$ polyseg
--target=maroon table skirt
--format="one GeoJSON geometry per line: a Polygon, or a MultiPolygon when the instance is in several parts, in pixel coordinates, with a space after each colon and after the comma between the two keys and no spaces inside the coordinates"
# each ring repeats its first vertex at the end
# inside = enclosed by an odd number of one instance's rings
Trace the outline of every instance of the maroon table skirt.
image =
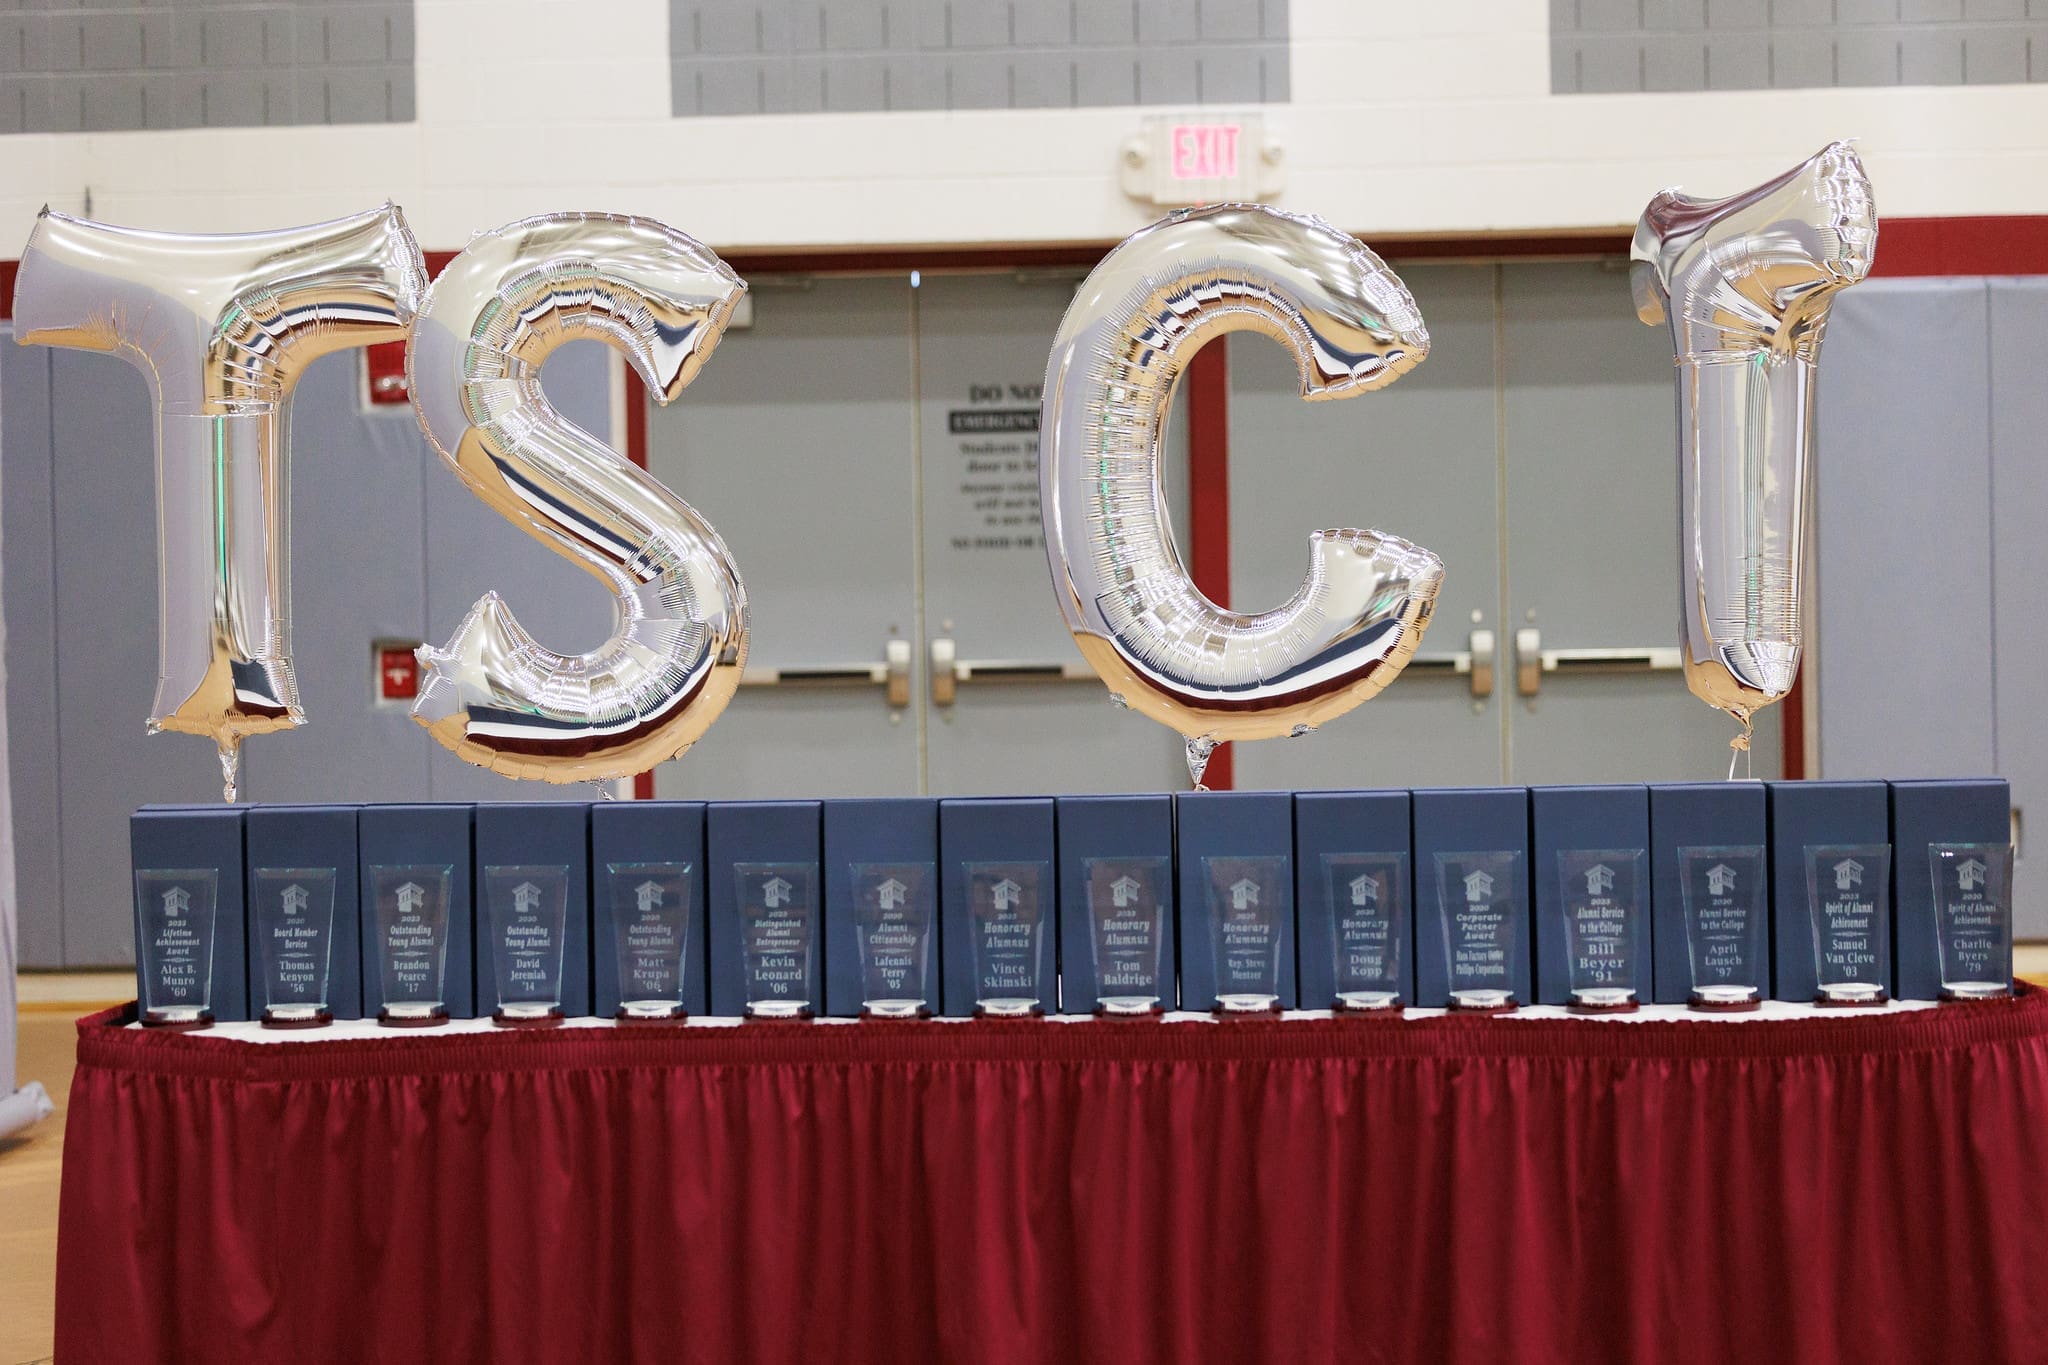
{"type": "Polygon", "coordinates": [[[2048,1222],[2048,996],[2032,990],[2012,1001],[1870,1017],[1731,1024],[1445,1019],[1377,1022],[872,1024],[420,1037],[275,1046],[123,1029],[117,1012],[83,1020],[64,1159],[57,1305],[59,1362],[480,1361],[843,1362],[984,1361],[1881,1362],[2048,1360],[2048,1260],[2035,1240],[2048,1222]]]}

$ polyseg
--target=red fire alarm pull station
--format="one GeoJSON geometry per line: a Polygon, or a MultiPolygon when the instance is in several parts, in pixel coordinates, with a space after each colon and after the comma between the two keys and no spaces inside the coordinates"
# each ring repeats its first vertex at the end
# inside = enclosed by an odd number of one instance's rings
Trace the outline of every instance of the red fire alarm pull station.
{"type": "Polygon", "coordinates": [[[410,402],[406,371],[406,345],[402,341],[367,347],[364,351],[367,380],[367,399],[371,406],[404,406],[410,402]]]}
{"type": "Polygon", "coordinates": [[[419,695],[419,666],[415,653],[416,643],[387,641],[378,641],[374,646],[377,668],[377,700],[386,703],[409,703],[419,695]]]}

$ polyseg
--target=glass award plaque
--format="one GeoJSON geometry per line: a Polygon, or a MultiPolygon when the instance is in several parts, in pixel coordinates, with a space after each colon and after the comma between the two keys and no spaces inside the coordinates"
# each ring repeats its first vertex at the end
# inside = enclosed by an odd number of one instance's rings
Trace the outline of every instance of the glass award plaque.
{"type": "Polygon", "coordinates": [[[976,1013],[994,1017],[1035,1015],[1044,1012],[1039,992],[1043,974],[1046,916],[1044,892],[1051,874],[1046,862],[969,862],[964,865],[967,880],[975,978],[976,1013]]]}
{"type": "Polygon", "coordinates": [[[211,995],[218,882],[215,868],[192,869],[147,869],[135,871],[139,934],[138,956],[142,971],[141,1023],[149,1027],[192,1030],[212,1024],[211,995]]]}
{"type": "Polygon", "coordinates": [[[684,1019],[685,967],[694,878],[691,864],[683,862],[644,862],[607,865],[620,997],[616,1018],[619,1023],[669,1022],[684,1019]]]}
{"type": "Polygon", "coordinates": [[[485,866],[483,891],[489,946],[497,995],[492,1021],[502,1027],[545,1027],[561,1022],[562,977],[566,923],[568,868],[561,865],[485,866]]]}
{"type": "Polygon", "coordinates": [[[1938,843],[1929,846],[1934,898],[1942,999],[1952,1001],[2008,996],[2012,991],[2012,897],[2013,850],[2010,844],[1976,843],[1938,843]]]}
{"type": "Polygon", "coordinates": [[[1292,919],[1290,861],[1286,856],[1203,857],[1203,893],[1207,896],[1215,973],[1217,1013],[1271,1013],[1279,1009],[1280,955],[1293,947],[1287,942],[1286,927],[1292,919]]]}
{"type": "Polygon", "coordinates": [[[1164,896],[1170,885],[1170,859],[1159,857],[1085,858],[1084,866],[1090,939],[1100,1012],[1109,1015],[1149,1015],[1158,1009],[1167,988],[1162,969],[1166,907],[1164,896]]]}
{"type": "Polygon", "coordinates": [[[1322,855],[1329,906],[1337,1009],[1351,1011],[1391,1009],[1401,1006],[1399,987],[1401,936],[1397,928],[1408,915],[1408,865],[1405,853],[1322,855]]]}
{"type": "Polygon", "coordinates": [[[328,1005],[336,868],[258,868],[253,870],[250,901],[263,985],[260,1019],[264,1027],[285,1028],[317,1027],[333,1022],[328,1005]]]}
{"type": "Polygon", "coordinates": [[[425,1027],[447,1020],[445,978],[452,869],[451,865],[373,865],[369,870],[374,922],[372,947],[382,999],[377,1022],[388,1027],[425,1027]]]}
{"type": "Polygon", "coordinates": [[[1491,851],[1436,854],[1449,983],[1449,1008],[1455,1011],[1488,1013],[1517,1009],[1514,969],[1518,933],[1526,914],[1519,898],[1521,851],[1491,851]]]}
{"type": "Polygon", "coordinates": [[[734,863],[734,873],[743,929],[743,965],[747,1016],[766,1019],[808,1018],[819,999],[817,975],[818,947],[815,864],[810,862],[734,863]]]}
{"type": "Polygon", "coordinates": [[[1766,852],[1760,845],[1679,847],[1678,851],[1685,927],[1692,985],[1688,1003],[1694,1009],[1714,1011],[1756,1010],[1767,993],[1766,852]]]}
{"type": "Polygon", "coordinates": [[[1804,847],[1807,899],[1817,981],[1817,1004],[1836,1006],[1869,1006],[1887,1003],[1891,967],[1887,909],[1890,904],[1890,845],[1809,845],[1804,847]]]}
{"type": "Polygon", "coordinates": [[[863,1014],[876,1018],[911,1019],[929,1016],[929,973],[936,908],[936,880],[932,863],[856,863],[851,865],[856,950],[860,968],[863,1014]]]}
{"type": "Polygon", "coordinates": [[[1639,1007],[1636,985],[1644,911],[1644,849],[1623,850],[1560,850],[1557,854],[1561,884],[1568,972],[1569,1007],[1578,1012],[1601,1013],[1630,1011],[1639,1007]]]}

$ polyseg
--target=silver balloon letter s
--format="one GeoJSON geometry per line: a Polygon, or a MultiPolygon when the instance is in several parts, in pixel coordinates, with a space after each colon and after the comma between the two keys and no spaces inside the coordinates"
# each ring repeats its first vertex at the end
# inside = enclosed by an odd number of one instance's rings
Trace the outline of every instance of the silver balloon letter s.
{"type": "Polygon", "coordinates": [[[1086,279],[1058,330],[1046,378],[1041,496],[1047,554],[1060,606],[1082,652],[1119,700],[1185,735],[1195,781],[1215,742],[1301,734],[1353,708],[1391,683],[1415,651],[1433,608],[1444,567],[1435,554],[1404,540],[1369,529],[1312,531],[1308,575],[1292,600],[1252,615],[1221,609],[1195,588],[1169,531],[1159,451],[1174,386],[1195,351],[1210,338],[1235,330],[1261,331],[1292,351],[1307,401],[1336,399],[1387,386],[1424,360],[1430,342],[1418,308],[1400,279],[1363,245],[1319,220],[1252,205],[1222,205],[1175,214],[1127,238],[1086,279]]]}
{"type": "Polygon", "coordinates": [[[1690,690],[1743,724],[1733,747],[1746,752],[1754,712],[1783,698],[1797,677],[1803,635],[1800,605],[1808,498],[1816,433],[1814,380],[1827,314],[1835,293],[1866,278],[1874,259],[1877,224],[1869,178],[1851,147],[1836,142],[1784,175],[1742,194],[1709,202],[1665,190],[1650,201],[1637,228],[1632,251],[1632,281],[1639,314],[1647,324],[1668,321],[1675,351],[1679,469],[1683,656],[1690,690]]]}
{"type": "Polygon", "coordinates": [[[420,650],[428,678],[412,714],[440,743],[472,762],[515,778],[603,781],[643,771],[686,750],[720,714],[738,686],[747,648],[746,599],[734,562],[714,528],[660,483],[557,413],[541,390],[540,368],[554,348],[575,338],[596,338],[625,353],[662,404],[680,395],[712,352],[745,286],[715,254],[682,233],[652,221],[607,215],[562,213],[523,220],[477,238],[438,276],[421,305],[407,364],[419,424],[441,457],[488,506],[609,584],[616,598],[615,632],[602,646],[580,657],[555,654],[531,639],[495,593],[480,600],[445,647],[420,650]]]}
{"type": "Polygon", "coordinates": [[[401,339],[425,281],[421,255],[395,205],[310,227],[235,235],[189,235],[119,228],[44,211],[23,254],[14,305],[18,342],[116,353],[141,370],[150,383],[155,411],[159,541],[159,681],[149,728],[209,736],[220,751],[226,797],[235,798],[238,746],[245,736],[302,724],[304,720],[292,665],[289,572],[289,399],[305,366],[324,353],[401,339]]]}

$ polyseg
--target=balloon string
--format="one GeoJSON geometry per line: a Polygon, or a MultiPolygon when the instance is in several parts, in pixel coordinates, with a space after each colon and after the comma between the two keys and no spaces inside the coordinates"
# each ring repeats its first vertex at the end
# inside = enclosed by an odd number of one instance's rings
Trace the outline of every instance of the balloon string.
{"type": "Polygon", "coordinates": [[[1743,779],[1753,778],[1753,762],[1752,751],[1753,721],[1747,715],[1739,718],[1743,728],[1730,742],[1731,756],[1727,780],[1736,780],[1736,769],[1739,762],[1743,766],[1743,779]]]}
{"type": "Polygon", "coordinates": [[[1186,742],[1186,759],[1193,791],[1208,791],[1202,780],[1211,756],[1218,742],[1210,735],[1191,737],[1186,742]]]}
{"type": "Polygon", "coordinates": [[[219,756],[223,782],[223,801],[232,805],[238,798],[239,774],[239,748],[233,744],[221,746],[219,756]]]}

